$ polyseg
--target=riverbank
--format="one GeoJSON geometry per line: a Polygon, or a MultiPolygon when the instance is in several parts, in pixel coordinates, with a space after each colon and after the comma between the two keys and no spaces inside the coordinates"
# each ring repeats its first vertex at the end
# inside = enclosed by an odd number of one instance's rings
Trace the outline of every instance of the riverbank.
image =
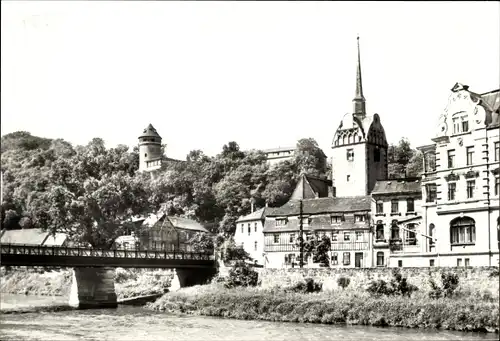
{"type": "Polygon", "coordinates": [[[432,328],[462,331],[498,332],[499,304],[492,298],[487,298],[470,295],[464,297],[431,299],[423,292],[412,293],[411,298],[400,296],[373,296],[366,292],[351,290],[334,290],[316,293],[303,293],[287,292],[283,290],[242,287],[227,289],[221,284],[213,284],[182,289],[176,292],[168,293],[155,302],[147,305],[148,309],[165,312],[180,312],[190,314],[248,320],[261,320],[279,322],[301,322],[331,324],[338,324],[419,328],[432,328]]]}
{"type": "MultiPolygon", "coordinates": [[[[68,269],[55,269],[51,270],[18,268],[7,270],[3,267],[0,283],[0,293],[40,296],[58,296],[69,297],[72,281],[72,271],[68,269]]],[[[127,269],[117,268],[115,275],[115,289],[118,300],[134,297],[162,294],[168,291],[173,275],[169,270],[162,270],[127,269]]]]}

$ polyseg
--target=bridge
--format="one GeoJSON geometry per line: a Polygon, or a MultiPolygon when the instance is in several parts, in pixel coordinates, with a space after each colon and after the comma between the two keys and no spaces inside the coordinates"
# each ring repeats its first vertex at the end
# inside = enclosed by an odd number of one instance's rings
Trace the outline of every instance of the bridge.
{"type": "Polygon", "coordinates": [[[46,266],[73,267],[73,276],[71,292],[69,300],[69,305],[80,308],[117,307],[117,300],[114,285],[115,267],[134,268],[155,268],[174,269],[174,278],[172,284],[173,289],[196,284],[200,284],[210,278],[216,272],[216,263],[214,254],[204,253],[182,252],[177,251],[171,252],[155,250],[137,250],[115,249],[110,250],[75,247],[41,246],[36,245],[5,244],[0,246],[1,252],[0,265],[5,266],[46,266]]]}

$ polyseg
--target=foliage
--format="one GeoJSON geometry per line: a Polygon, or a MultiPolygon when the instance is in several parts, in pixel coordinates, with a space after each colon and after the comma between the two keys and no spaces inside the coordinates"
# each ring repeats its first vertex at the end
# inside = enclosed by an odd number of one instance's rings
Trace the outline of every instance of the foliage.
{"type": "Polygon", "coordinates": [[[423,159],[422,153],[411,148],[410,141],[406,138],[402,138],[397,145],[391,144],[388,149],[388,168],[389,178],[410,177],[417,177],[423,170],[423,159]]]}
{"type": "Polygon", "coordinates": [[[213,252],[214,248],[214,236],[204,233],[199,232],[195,234],[187,241],[187,242],[192,248],[194,252],[206,253],[210,253],[213,252]]]}
{"type": "Polygon", "coordinates": [[[322,289],[322,283],[314,281],[314,279],[312,278],[306,278],[302,281],[300,281],[289,287],[285,289],[285,291],[290,292],[307,293],[311,293],[320,292],[322,289]]]}
{"type": "Polygon", "coordinates": [[[258,282],[258,273],[249,266],[249,265],[242,261],[237,261],[229,271],[229,275],[225,283],[226,288],[238,287],[243,286],[243,287],[252,286],[256,286],[258,282]]]}
{"type": "Polygon", "coordinates": [[[399,269],[394,269],[392,272],[392,280],[388,283],[381,279],[370,282],[366,290],[373,295],[384,295],[391,296],[389,295],[405,296],[410,297],[412,293],[418,290],[417,287],[407,282],[407,278],[403,277],[399,269]]]}
{"type": "Polygon", "coordinates": [[[497,302],[486,302],[475,299],[458,300],[446,298],[436,301],[422,295],[415,295],[411,300],[402,296],[372,296],[366,293],[343,290],[332,292],[320,292],[315,294],[295,293],[283,290],[266,290],[251,287],[228,289],[219,284],[182,289],[176,292],[168,293],[154,303],[150,304],[148,308],[159,311],[178,312],[250,320],[263,320],[281,322],[294,322],[334,324],[346,324],[403,327],[440,328],[466,331],[498,331],[499,306],[497,302]]]}
{"type": "Polygon", "coordinates": [[[429,277],[429,282],[431,289],[429,292],[429,297],[435,299],[443,297],[452,297],[458,287],[459,283],[459,279],[458,275],[450,272],[441,272],[441,285],[438,285],[432,277],[429,277]]]}
{"type": "MultiPolygon", "coordinates": [[[[331,242],[330,238],[326,235],[320,235],[317,231],[306,240],[303,241],[303,248],[305,256],[310,256],[312,255],[314,263],[320,263],[321,266],[325,267],[329,267],[330,263],[329,254],[331,247],[331,242]]],[[[300,248],[300,244],[303,239],[303,236],[299,236],[296,241],[296,247],[300,248]]]]}
{"type": "Polygon", "coordinates": [[[350,282],[350,278],[346,277],[339,277],[337,281],[337,284],[343,289],[344,289],[349,286],[350,282]]]}

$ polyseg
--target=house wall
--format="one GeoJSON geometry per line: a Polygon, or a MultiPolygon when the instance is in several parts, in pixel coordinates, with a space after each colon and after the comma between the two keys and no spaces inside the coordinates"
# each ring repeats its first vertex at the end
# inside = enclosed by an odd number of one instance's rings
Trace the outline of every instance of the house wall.
{"type": "Polygon", "coordinates": [[[244,250],[251,256],[253,260],[256,260],[258,264],[264,264],[264,245],[263,222],[260,218],[259,220],[255,220],[240,222],[237,223],[234,238],[236,245],[242,245],[244,250]]]}
{"type": "Polygon", "coordinates": [[[361,142],[357,143],[338,146],[333,148],[332,153],[332,177],[336,191],[336,197],[351,196],[362,196],[367,194],[367,176],[366,171],[367,167],[366,158],[366,146],[365,142],[361,142]],[[347,159],[347,150],[352,149],[354,153],[354,157],[352,161],[347,159]],[[346,179],[349,175],[349,180],[346,179]]]}

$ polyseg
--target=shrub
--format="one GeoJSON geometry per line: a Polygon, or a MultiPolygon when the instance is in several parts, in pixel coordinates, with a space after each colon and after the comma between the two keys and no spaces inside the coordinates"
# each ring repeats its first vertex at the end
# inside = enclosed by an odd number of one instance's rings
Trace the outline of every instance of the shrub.
{"type": "Polygon", "coordinates": [[[368,292],[373,295],[390,295],[394,294],[394,290],[392,286],[388,283],[382,279],[378,279],[380,280],[371,281],[368,286],[366,290],[368,292]]]}
{"type": "Polygon", "coordinates": [[[441,274],[441,287],[430,277],[429,282],[431,289],[429,292],[429,297],[435,299],[443,297],[452,297],[454,294],[459,284],[459,279],[458,275],[450,272],[447,273],[443,272],[441,274]]]}
{"type": "Polygon", "coordinates": [[[495,269],[489,274],[489,278],[498,277],[500,276],[499,269],[497,269],[499,268],[495,269]]]}
{"type": "Polygon", "coordinates": [[[237,261],[234,265],[229,271],[229,275],[225,284],[225,286],[229,288],[233,287],[244,286],[244,287],[249,286],[256,286],[258,282],[258,273],[245,263],[241,261],[237,261]]]}
{"type": "Polygon", "coordinates": [[[369,285],[366,290],[371,294],[376,295],[390,295],[411,296],[412,293],[418,290],[416,286],[408,283],[406,278],[402,276],[398,268],[392,271],[393,277],[389,283],[383,280],[372,281],[369,285]]]}
{"type": "Polygon", "coordinates": [[[290,292],[305,293],[309,293],[320,292],[322,289],[322,283],[314,281],[314,279],[310,278],[306,278],[303,280],[284,290],[290,292]]]}
{"type": "Polygon", "coordinates": [[[344,289],[349,286],[350,282],[350,278],[343,277],[339,277],[337,281],[337,284],[344,289]]]}

